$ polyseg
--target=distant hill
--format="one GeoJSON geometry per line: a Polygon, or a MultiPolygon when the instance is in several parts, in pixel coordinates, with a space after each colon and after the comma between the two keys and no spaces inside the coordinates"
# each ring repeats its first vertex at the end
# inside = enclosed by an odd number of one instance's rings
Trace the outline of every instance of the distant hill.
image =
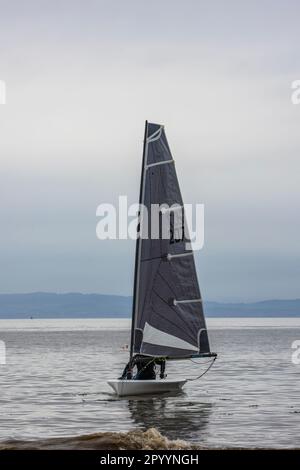
{"type": "MultiPolygon", "coordinates": [[[[47,293],[30,293],[28,294],[0,294],[0,318],[27,318],[31,317],[40,318],[79,318],[84,317],[88,318],[107,317],[129,317],[131,314],[131,309],[132,301],[131,297],[111,295],[70,293],[65,294],[47,293]]],[[[300,299],[293,300],[269,300],[252,303],[231,303],[205,302],[205,312],[207,316],[212,317],[300,317],[300,299]]]]}
{"type": "Polygon", "coordinates": [[[268,300],[251,303],[229,303],[207,302],[205,304],[205,312],[207,316],[216,317],[285,317],[283,316],[292,317],[300,317],[300,299],[296,299],[292,300],[268,300]]]}
{"type": "Polygon", "coordinates": [[[31,316],[38,318],[74,318],[87,317],[91,318],[96,317],[129,317],[131,310],[131,297],[109,295],[95,294],[68,293],[64,294],[47,293],[31,293],[27,294],[0,294],[0,318],[27,318],[31,316]]]}

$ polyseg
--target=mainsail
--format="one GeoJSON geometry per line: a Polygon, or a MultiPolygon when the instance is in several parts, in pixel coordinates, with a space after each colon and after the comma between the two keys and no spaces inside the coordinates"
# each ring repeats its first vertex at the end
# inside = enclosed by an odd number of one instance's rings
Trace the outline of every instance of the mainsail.
{"type": "Polygon", "coordinates": [[[140,207],[139,232],[137,237],[135,271],[131,343],[131,354],[142,354],[156,357],[161,356],[169,358],[182,358],[194,356],[210,355],[210,349],[195,265],[193,253],[188,244],[189,240],[184,215],[183,203],[177,178],[174,161],[168,144],[163,126],[146,122],[140,194],[140,207]],[[151,208],[154,204],[162,207],[161,214],[165,210],[169,217],[170,226],[168,238],[159,230],[159,237],[151,237],[151,208]],[[146,226],[149,236],[144,237],[146,226]],[[176,217],[179,211],[183,217],[176,217]]]}

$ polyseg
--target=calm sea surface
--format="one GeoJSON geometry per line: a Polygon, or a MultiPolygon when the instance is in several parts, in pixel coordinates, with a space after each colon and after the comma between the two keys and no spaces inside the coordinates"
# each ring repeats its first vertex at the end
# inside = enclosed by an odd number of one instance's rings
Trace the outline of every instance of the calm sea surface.
{"type": "MultiPolygon", "coordinates": [[[[107,379],[118,377],[127,360],[127,354],[121,347],[129,341],[129,320],[119,319],[29,320],[0,320],[0,339],[6,343],[7,365],[0,365],[1,390],[0,399],[0,441],[12,438],[33,439],[54,436],[68,436],[105,431],[122,431],[154,427],[169,438],[199,443],[211,447],[223,445],[254,447],[262,446],[279,447],[300,447],[300,365],[293,365],[291,358],[293,341],[300,340],[300,319],[228,319],[208,319],[211,349],[220,355],[213,368],[200,380],[188,383],[183,393],[172,396],[146,396],[142,398],[116,398],[106,383],[107,379]]],[[[189,378],[197,376],[208,365],[198,361],[184,361],[168,364],[168,378],[189,378]]]]}

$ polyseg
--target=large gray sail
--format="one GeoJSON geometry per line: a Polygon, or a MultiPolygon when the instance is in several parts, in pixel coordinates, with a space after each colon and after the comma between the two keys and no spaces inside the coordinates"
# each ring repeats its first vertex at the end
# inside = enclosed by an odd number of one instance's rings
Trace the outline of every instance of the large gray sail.
{"type": "Polygon", "coordinates": [[[208,338],[200,293],[194,261],[193,253],[187,244],[188,240],[188,234],[183,211],[183,203],[177,178],[174,161],[168,144],[163,126],[155,124],[146,123],[140,201],[148,210],[141,210],[140,221],[140,236],[137,241],[131,349],[132,353],[173,358],[181,358],[199,355],[209,355],[210,351],[208,338]],[[151,208],[152,204],[167,205],[170,209],[165,211],[170,221],[170,230],[167,238],[159,226],[159,236],[151,239],[151,208]],[[145,227],[148,228],[149,238],[145,237],[145,227]],[[175,215],[177,210],[181,211],[182,218],[175,215]]]}

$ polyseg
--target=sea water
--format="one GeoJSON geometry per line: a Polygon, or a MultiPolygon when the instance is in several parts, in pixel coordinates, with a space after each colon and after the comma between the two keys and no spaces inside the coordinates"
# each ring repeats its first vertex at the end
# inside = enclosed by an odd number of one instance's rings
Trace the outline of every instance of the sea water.
{"type": "MultiPolygon", "coordinates": [[[[218,359],[210,371],[202,379],[188,382],[183,393],[172,395],[134,397],[118,399],[105,381],[119,376],[128,358],[125,345],[129,342],[130,319],[0,320],[0,339],[6,345],[6,364],[0,364],[1,393],[0,398],[0,440],[17,439],[25,440],[67,436],[74,436],[105,431],[121,431],[155,429],[170,439],[179,439],[209,447],[229,446],[250,447],[300,447],[300,365],[293,362],[293,343],[300,339],[300,319],[284,318],[255,319],[247,318],[208,318],[208,324],[211,350],[218,352],[218,359]]],[[[168,378],[195,378],[209,366],[206,359],[201,360],[171,362],[167,366],[168,378]]]]}

